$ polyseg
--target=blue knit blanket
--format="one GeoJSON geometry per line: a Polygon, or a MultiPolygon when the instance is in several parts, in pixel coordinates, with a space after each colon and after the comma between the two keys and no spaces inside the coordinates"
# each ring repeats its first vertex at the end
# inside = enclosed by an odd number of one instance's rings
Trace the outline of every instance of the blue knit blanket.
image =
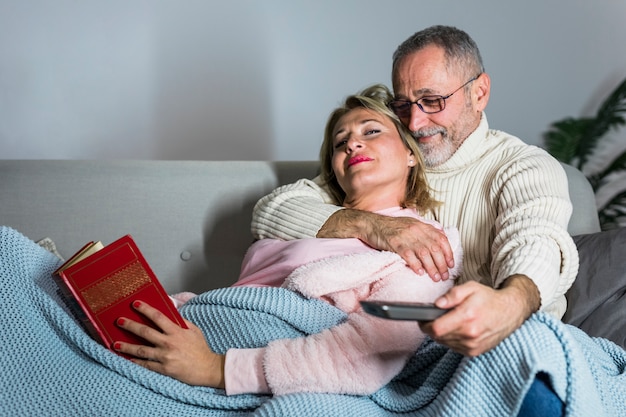
{"type": "MultiPolygon", "coordinates": [[[[425,342],[403,370],[393,381],[371,396],[357,396],[303,393],[276,397],[257,395],[226,396],[222,390],[190,386],[139,367],[104,348],[85,333],[59,295],[50,274],[60,265],[59,259],[12,229],[0,226],[0,371],[0,414],[15,416],[279,416],[498,416],[515,415],[523,397],[537,372],[548,373],[558,395],[566,402],[567,416],[626,416],[626,353],[616,345],[604,339],[593,339],[576,329],[538,313],[495,349],[477,358],[465,358],[431,341],[425,342]]],[[[345,320],[343,313],[323,302],[305,299],[282,288],[225,288],[200,295],[182,309],[183,315],[201,327],[212,347],[221,353],[230,347],[257,347],[277,338],[306,336],[345,320]]]]}

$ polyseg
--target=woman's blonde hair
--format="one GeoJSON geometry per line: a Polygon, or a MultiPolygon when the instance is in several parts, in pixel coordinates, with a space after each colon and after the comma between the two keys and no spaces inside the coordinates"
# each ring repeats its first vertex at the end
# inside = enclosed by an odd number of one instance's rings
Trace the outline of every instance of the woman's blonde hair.
{"type": "Polygon", "coordinates": [[[402,207],[408,207],[415,208],[418,212],[423,213],[436,207],[440,204],[431,195],[431,191],[426,178],[422,156],[415,140],[409,131],[401,122],[397,116],[389,109],[388,104],[393,97],[389,89],[381,84],[375,84],[354,95],[348,96],[342,105],[336,109],[330,114],[324,133],[324,139],[320,150],[321,178],[328,187],[337,204],[343,204],[345,197],[345,192],[339,185],[332,167],[332,157],[334,152],[333,139],[333,132],[337,124],[342,117],[354,109],[363,108],[381,114],[393,122],[404,144],[414,155],[416,164],[410,170],[406,186],[405,198],[401,203],[402,207]]]}

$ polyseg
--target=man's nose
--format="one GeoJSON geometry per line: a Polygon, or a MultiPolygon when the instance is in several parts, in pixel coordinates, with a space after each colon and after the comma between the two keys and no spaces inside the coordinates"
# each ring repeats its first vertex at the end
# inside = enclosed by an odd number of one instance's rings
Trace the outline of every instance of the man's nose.
{"type": "Polygon", "coordinates": [[[412,133],[427,125],[428,121],[428,115],[419,108],[417,104],[412,104],[410,112],[410,117],[408,122],[407,127],[412,133]]]}

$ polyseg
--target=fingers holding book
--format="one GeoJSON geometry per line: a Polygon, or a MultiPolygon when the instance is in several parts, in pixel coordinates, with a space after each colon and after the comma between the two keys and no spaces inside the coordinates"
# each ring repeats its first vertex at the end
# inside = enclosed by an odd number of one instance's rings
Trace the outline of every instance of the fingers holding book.
{"type": "Polygon", "coordinates": [[[224,367],[225,355],[218,355],[210,349],[200,329],[190,322],[186,321],[188,329],[180,327],[159,311],[145,302],[135,301],[132,308],[153,322],[156,328],[145,325],[121,316],[117,321],[118,326],[146,340],[146,346],[118,341],[113,344],[115,350],[133,357],[133,362],[148,369],[173,377],[191,385],[200,385],[218,388],[224,388],[224,367]]]}

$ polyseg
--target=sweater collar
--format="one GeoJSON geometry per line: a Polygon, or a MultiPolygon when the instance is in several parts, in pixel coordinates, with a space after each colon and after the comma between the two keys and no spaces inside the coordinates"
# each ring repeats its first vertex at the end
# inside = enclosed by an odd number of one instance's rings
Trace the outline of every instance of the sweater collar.
{"type": "Polygon", "coordinates": [[[489,128],[485,112],[483,112],[478,127],[465,139],[461,145],[448,161],[436,167],[431,167],[426,169],[427,172],[443,172],[452,171],[463,167],[480,158],[487,150],[487,146],[483,143],[487,139],[489,128]]]}

